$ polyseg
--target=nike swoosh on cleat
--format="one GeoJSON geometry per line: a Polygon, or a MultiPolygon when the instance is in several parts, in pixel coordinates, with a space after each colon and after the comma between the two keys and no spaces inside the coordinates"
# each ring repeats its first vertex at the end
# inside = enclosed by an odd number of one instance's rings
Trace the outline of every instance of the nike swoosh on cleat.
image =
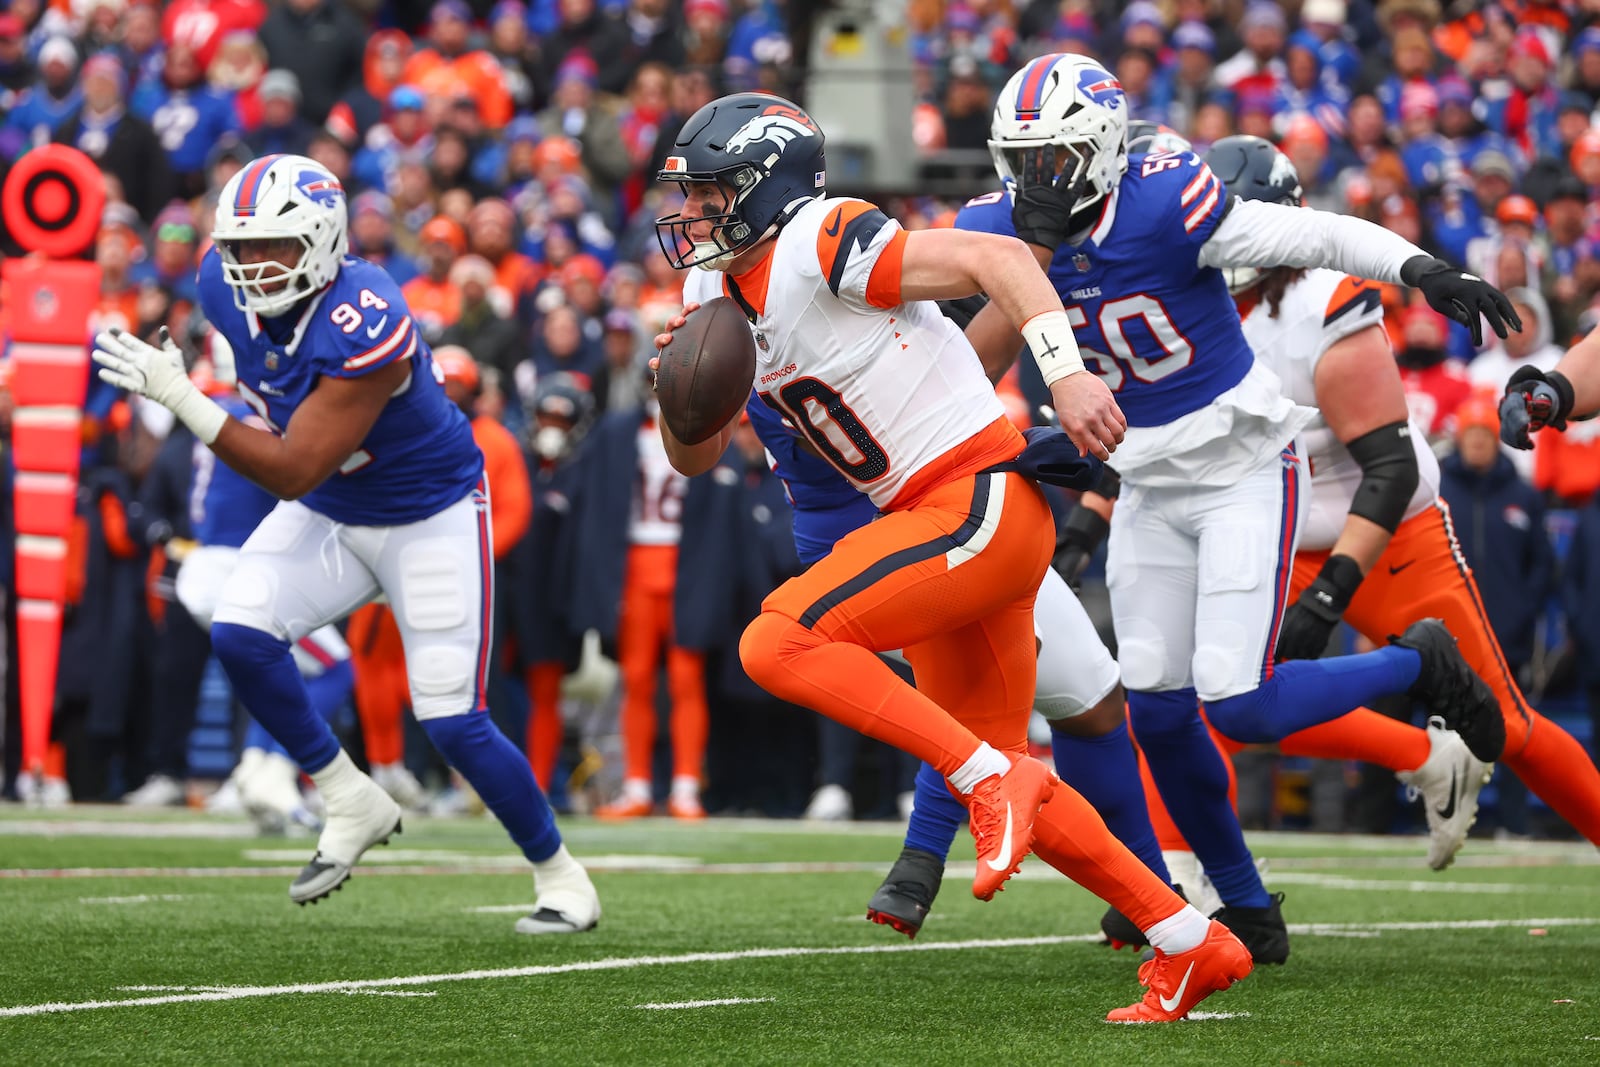
{"type": "Polygon", "coordinates": [[[367,329],[366,334],[369,339],[375,339],[379,332],[383,329],[387,322],[387,315],[385,315],[377,324],[367,329]]]}
{"type": "Polygon", "coordinates": [[[1182,1000],[1195,963],[1192,960],[1176,992],[1171,999],[1158,995],[1158,1002],[1163,1010],[1170,1012],[1175,1010],[1182,1000]]]}
{"type": "Polygon", "coordinates": [[[1449,803],[1445,806],[1435,809],[1440,818],[1448,821],[1456,811],[1457,802],[1458,768],[1452,768],[1452,778],[1449,803]]]}
{"type": "Polygon", "coordinates": [[[830,226],[825,229],[825,233],[830,237],[834,237],[838,235],[840,228],[842,216],[842,206],[836,213],[830,226]]]}
{"type": "Polygon", "coordinates": [[[1410,560],[1398,566],[1390,565],[1388,569],[1391,576],[1397,575],[1404,570],[1413,564],[1416,560],[1410,560]]]}
{"type": "Polygon", "coordinates": [[[1005,826],[1000,848],[996,856],[986,861],[990,869],[997,872],[1006,870],[1010,865],[1013,837],[1013,822],[1011,805],[1008,801],[1005,826]]]}

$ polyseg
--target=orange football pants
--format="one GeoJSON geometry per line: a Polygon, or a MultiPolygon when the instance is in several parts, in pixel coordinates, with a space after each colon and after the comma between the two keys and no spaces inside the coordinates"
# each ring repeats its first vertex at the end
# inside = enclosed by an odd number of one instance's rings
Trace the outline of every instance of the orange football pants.
{"type": "Polygon", "coordinates": [[[367,604],[351,614],[347,630],[354,674],[354,695],[368,763],[372,765],[396,763],[404,759],[403,715],[411,700],[402,639],[392,611],[386,604],[367,604]]]}
{"type": "Polygon", "coordinates": [[[622,693],[620,723],[623,739],[625,778],[648,781],[652,779],[652,756],[657,732],[656,686],[661,657],[665,651],[671,709],[670,722],[674,778],[701,778],[709,727],[703,654],[673,644],[673,604],[678,554],[676,545],[635,545],[629,548],[617,637],[622,693]]]}
{"type": "MultiPolygon", "coordinates": [[[[1502,760],[1537,795],[1593,843],[1600,844],[1600,773],[1582,745],[1562,728],[1530,707],[1520,690],[1489,623],[1482,600],[1451,527],[1448,507],[1442,502],[1402,523],[1377,563],[1363,581],[1344,616],[1346,622],[1374,643],[1383,643],[1421,617],[1439,617],[1456,638],[1463,657],[1496,694],[1506,723],[1507,741],[1502,760]]],[[[1365,709],[1288,736],[1278,746],[1285,754],[1369,762],[1395,770],[1413,770],[1427,758],[1428,746],[1424,731],[1365,709]]],[[[1293,564],[1292,598],[1311,585],[1327,558],[1328,551],[1298,553],[1293,564]]],[[[1151,790],[1145,790],[1163,847],[1186,848],[1151,790]]],[[[1220,745],[1225,757],[1240,746],[1220,745]]]]}
{"type": "MultiPolygon", "coordinates": [[[[827,557],[774,591],[743,635],[739,652],[749,677],[779,698],[807,707],[928,762],[947,778],[971,758],[981,741],[1008,753],[1024,754],[1037,667],[1032,612],[1036,590],[1053,551],[1053,521],[1041,491],[1018,474],[957,475],[922,494],[912,506],[891,512],[841,538],[827,557]],[[905,683],[874,654],[901,647],[916,676],[916,688],[905,683]]],[[[1035,820],[1035,853],[1122,911],[1143,929],[1177,913],[1183,903],[1108,832],[1098,813],[1071,788],[1058,783],[1035,820]]]]}

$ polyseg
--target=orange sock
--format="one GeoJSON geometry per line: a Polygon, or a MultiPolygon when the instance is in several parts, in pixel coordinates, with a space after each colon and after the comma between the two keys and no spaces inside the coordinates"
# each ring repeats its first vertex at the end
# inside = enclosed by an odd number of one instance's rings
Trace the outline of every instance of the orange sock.
{"type": "Polygon", "coordinates": [[[403,714],[409,699],[409,691],[402,660],[397,671],[394,664],[368,658],[356,672],[355,697],[368,765],[380,765],[398,762],[404,757],[403,714]]]}
{"type": "Polygon", "coordinates": [[[1110,833],[1100,816],[1082,796],[1064,783],[1059,783],[1035,820],[1034,851],[1053,867],[1115,907],[1143,931],[1183,909],[1184,901],[1110,833]]]}
{"type": "Polygon", "coordinates": [[[1279,749],[1286,755],[1341,760],[1358,760],[1397,771],[1411,771],[1419,768],[1429,755],[1430,747],[1426,732],[1412,725],[1361,707],[1336,719],[1291,734],[1279,741],[1279,749]]]}
{"type": "Polygon", "coordinates": [[[979,747],[980,739],[935,703],[899,678],[876,654],[858,645],[830,641],[786,616],[766,610],[746,628],[740,644],[741,661],[752,680],[782,700],[813,709],[853,729],[922,759],[947,778],[961,768],[979,747]]]}
{"type": "Polygon", "coordinates": [[[672,706],[670,725],[673,753],[673,773],[675,778],[701,779],[709,729],[703,654],[696,651],[675,646],[668,649],[667,667],[672,706]]]}
{"type": "Polygon", "coordinates": [[[60,742],[51,742],[47,748],[43,762],[42,771],[43,777],[53,779],[66,779],[66,757],[64,745],[60,742]]]}
{"type": "Polygon", "coordinates": [[[560,703],[560,687],[565,668],[560,662],[535,663],[526,670],[525,678],[531,705],[527,728],[526,749],[531,767],[541,790],[548,792],[558,759],[563,733],[560,703]]]}
{"type": "Polygon", "coordinates": [[[1556,723],[1529,709],[1531,720],[1523,747],[1514,753],[1509,746],[1500,761],[1512,769],[1532,791],[1592,843],[1600,846],[1600,771],[1581,744],[1556,723]]]}

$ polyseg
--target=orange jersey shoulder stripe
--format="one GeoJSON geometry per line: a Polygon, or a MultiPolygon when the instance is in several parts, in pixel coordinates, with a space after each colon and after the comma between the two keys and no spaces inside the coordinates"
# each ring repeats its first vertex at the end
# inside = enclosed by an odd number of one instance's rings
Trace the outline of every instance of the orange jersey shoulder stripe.
{"type": "Polygon", "coordinates": [[[1381,291],[1374,282],[1346,275],[1340,281],[1331,295],[1325,309],[1324,324],[1330,324],[1345,314],[1359,308],[1370,310],[1378,307],[1381,302],[1381,291]]]}
{"type": "Polygon", "coordinates": [[[817,236],[817,252],[822,275],[826,278],[833,278],[837,258],[843,252],[847,252],[846,235],[850,228],[848,224],[859,216],[879,210],[873,205],[863,201],[847,201],[841,203],[828,215],[817,236]]]}

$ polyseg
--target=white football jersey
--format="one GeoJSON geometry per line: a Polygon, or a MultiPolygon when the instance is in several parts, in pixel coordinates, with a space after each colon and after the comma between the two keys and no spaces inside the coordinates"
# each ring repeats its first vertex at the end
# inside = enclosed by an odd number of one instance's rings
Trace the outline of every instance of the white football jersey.
{"type": "Polygon", "coordinates": [[[1002,442],[1013,439],[1019,452],[1022,444],[963,332],[930,301],[902,303],[899,292],[904,230],[872,205],[854,198],[823,198],[807,205],[782,229],[767,260],[741,277],[705,270],[692,271],[683,289],[685,303],[702,303],[717,296],[732,296],[751,317],[758,351],[754,386],[765,402],[781,411],[830,463],[881,508],[890,508],[919,471],[987,430],[1002,442]],[[998,422],[1009,437],[989,428],[998,422]]]}
{"type": "MultiPolygon", "coordinates": [[[[1243,319],[1243,330],[1257,357],[1280,377],[1286,395],[1297,404],[1315,407],[1315,371],[1323,355],[1337,341],[1384,320],[1378,286],[1329,269],[1314,269],[1288,287],[1277,317],[1271,317],[1267,305],[1258,303],[1243,319]]],[[[1362,477],[1360,466],[1320,417],[1300,435],[1300,443],[1309,460],[1312,478],[1310,508],[1297,546],[1304,551],[1330,550],[1340,535],[1362,477]]],[[[1419,468],[1419,482],[1405,513],[1407,519],[1428,508],[1438,495],[1439,463],[1427,445],[1426,435],[1412,420],[1411,440],[1419,468]]]]}

